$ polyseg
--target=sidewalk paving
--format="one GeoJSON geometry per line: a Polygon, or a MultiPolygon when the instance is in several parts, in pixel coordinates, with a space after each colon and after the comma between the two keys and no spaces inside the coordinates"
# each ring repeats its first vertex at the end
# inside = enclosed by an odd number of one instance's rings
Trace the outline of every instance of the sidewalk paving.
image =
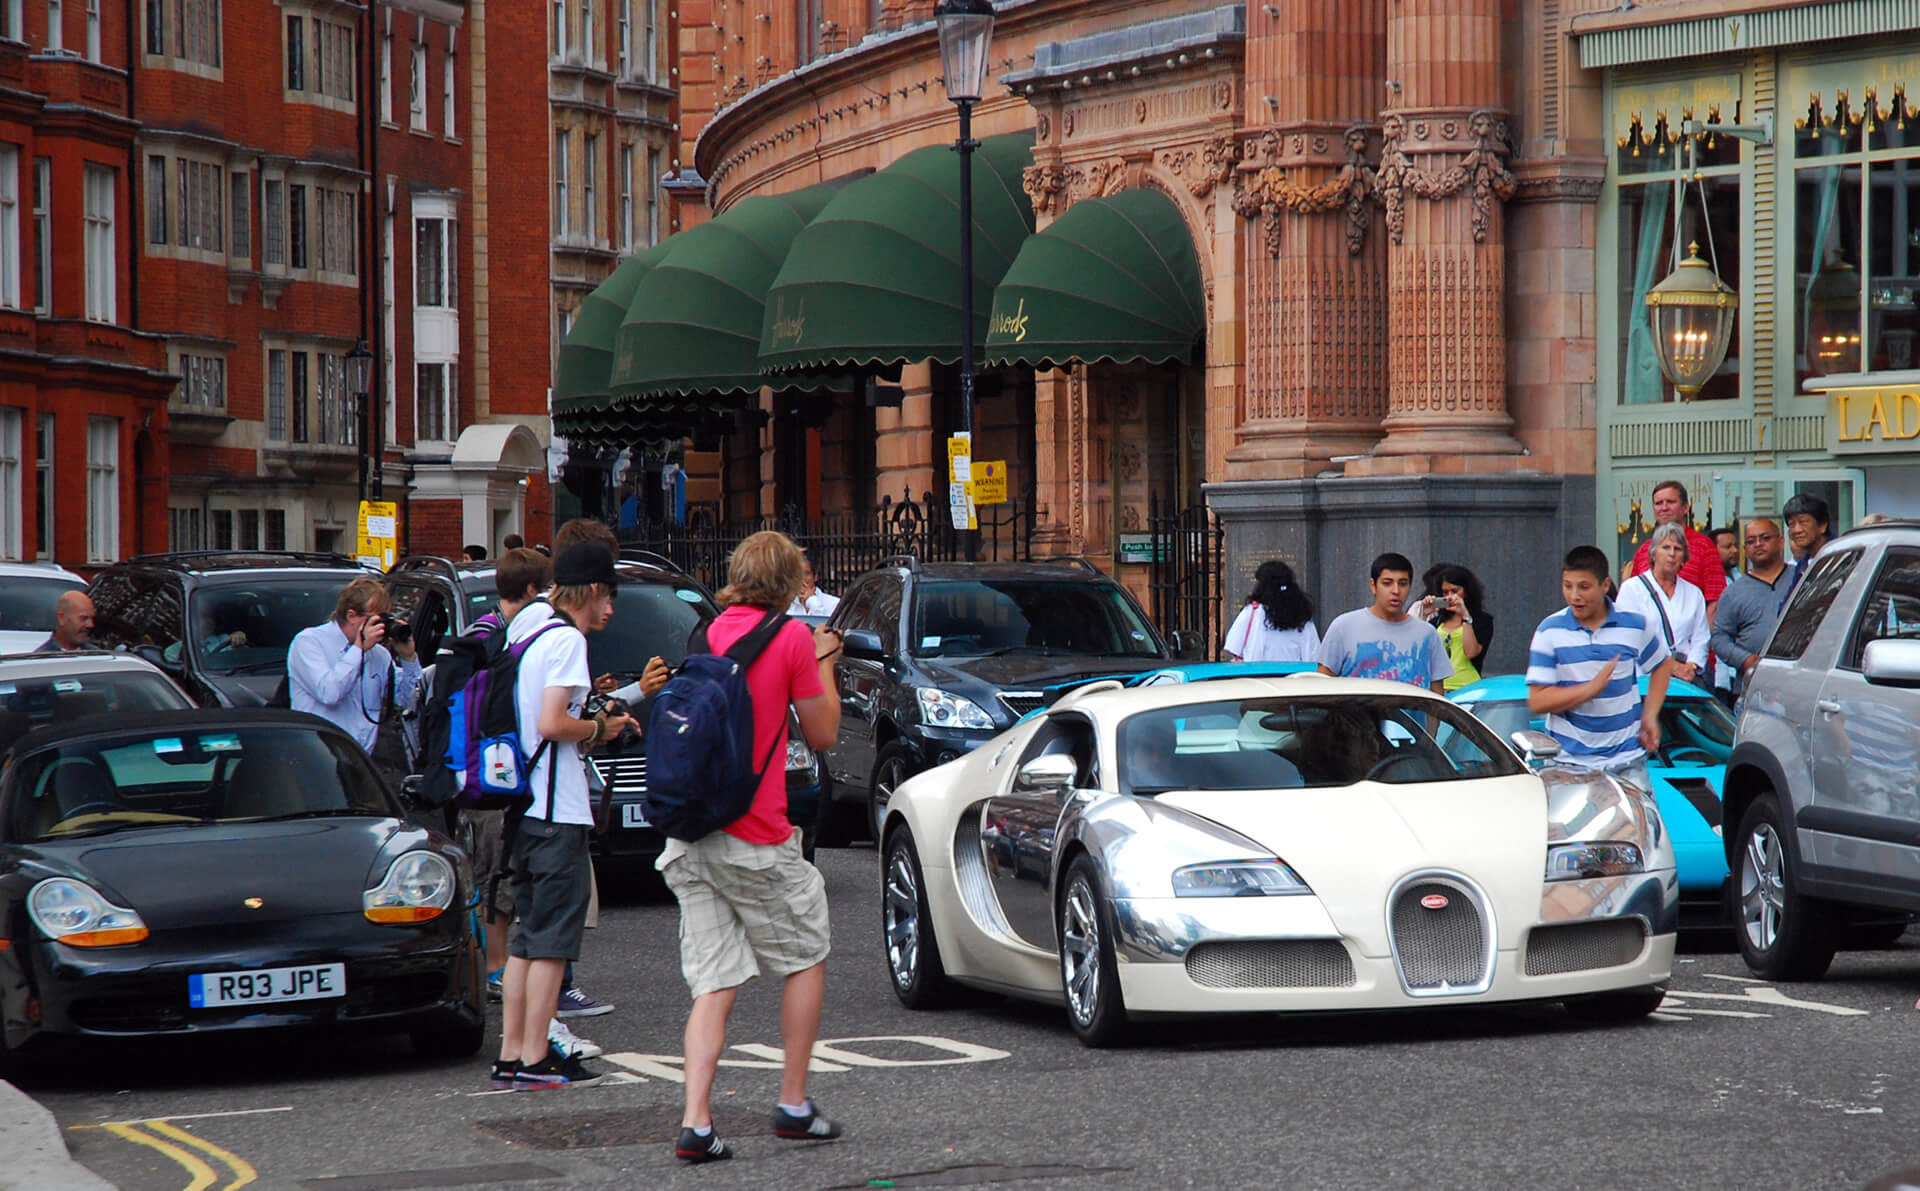
{"type": "Polygon", "coordinates": [[[5,1080],[0,1080],[0,1153],[7,1156],[0,1168],[0,1191],[116,1191],[113,1185],[72,1160],[55,1117],[43,1106],[5,1080]]]}

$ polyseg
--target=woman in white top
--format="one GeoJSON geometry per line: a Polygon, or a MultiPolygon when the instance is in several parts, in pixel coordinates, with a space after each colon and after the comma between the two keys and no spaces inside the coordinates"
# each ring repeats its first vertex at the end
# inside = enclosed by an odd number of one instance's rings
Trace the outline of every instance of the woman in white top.
{"type": "Polygon", "coordinates": [[[1313,623],[1314,605],[1299,586],[1288,564],[1275,559],[1261,565],[1256,572],[1256,586],[1246,606],[1241,610],[1227,631],[1223,652],[1229,661],[1265,662],[1280,661],[1313,662],[1317,656],[1321,640],[1313,623]]]}
{"type": "Polygon", "coordinates": [[[1649,542],[1650,570],[1624,581],[1616,604],[1620,609],[1639,613],[1666,643],[1677,664],[1673,675],[1690,682],[1702,679],[1707,666],[1709,633],[1704,599],[1699,587],[1678,575],[1689,554],[1684,529],[1677,522],[1658,525],[1649,542]]]}

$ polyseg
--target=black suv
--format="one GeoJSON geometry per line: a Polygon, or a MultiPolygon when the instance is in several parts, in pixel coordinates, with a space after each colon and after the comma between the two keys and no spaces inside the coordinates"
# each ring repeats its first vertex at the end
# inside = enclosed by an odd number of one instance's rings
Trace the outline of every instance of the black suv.
{"type": "Polygon", "coordinates": [[[167,673],[201,707],[264,705],[285,676],[288,650],[296,633],[332,617],[340,590],[352,579],[370,573],[345,555],[295,552],[214,552],[141,555],[109,566],[97,575],[88,589],[96,610],[91,642],[101,648],[128,648],[167,673]]]}
{"type": "Polygon", "coordinates": [[[1173,654],[1125,587],[1082,558],[1068,558],[1020,563],[922,563],[900,555],[854,581],[829,620],[844,635],[845,651],[835,670],[843,712],[838,742],[827,752],[830,800],[822,815],[822,842],[840,843],[871,832],[894,788],[912,774],[956,758],[1046,703],[1046,686],[1089,676],[1131,673],[1167,665],[1173,654]]]}
{"type": "MultiPolygon", "coordinates": [[[[613,674],[623,685],[638,680],[649,658],[658,655],[675,667],[683,661],[693,629],[719,612],[702,586],[660,556],[628,550],[616,568],[620,580],[612,617],[605,629],[587,635],[589,666],[593,676],[613,674]]],[[[494,561],[471,563],[426,556],[412,556],[400,560],[384,578],[392,598],[394,615],[413,625],[423,660],[432,659],[446,635],[463,633],[497,604],[494,561]]],[[[611,790],[611,821],[608,833],[595,838],[595,853],[603,864],[643,875],[664,847],[664,837],[647,823],[640,801],[646,787],[647,763],[644,745],[636,740],[595,751],[590,762],[611,790]]],[[[819,788],[819,762],[796,732],[791,736],[787,759],[789,813],[794,822],[810,829],[819,788]]]]}

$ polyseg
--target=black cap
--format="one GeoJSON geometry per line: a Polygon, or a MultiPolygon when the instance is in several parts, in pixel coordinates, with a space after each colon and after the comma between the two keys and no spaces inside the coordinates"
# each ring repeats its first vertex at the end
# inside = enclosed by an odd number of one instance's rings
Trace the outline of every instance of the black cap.
{"type": "Polygon", "coordinates": [[[578,587],[601,583],[611,589],[617,587],[618,582],[613,555],[603,546],[592,542],[577,542],[561,552],[554,564],[554,584],[560,587],[578,587]]]}

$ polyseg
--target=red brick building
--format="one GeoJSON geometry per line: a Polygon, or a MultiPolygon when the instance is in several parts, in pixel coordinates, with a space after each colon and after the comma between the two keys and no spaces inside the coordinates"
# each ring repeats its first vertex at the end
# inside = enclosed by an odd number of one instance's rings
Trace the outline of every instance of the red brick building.
{"type": "Polygon", "coordinates": [[[163,341],[139,330],[133,258],[137,230],[130,184],[135,127],[130,115],[124,6],[63,5],[59,22],[49,26],[47,4],[0,1],[0,559],[46,559],[79,568],[166,543],[168,393],[173,386],[163,341]]]}

